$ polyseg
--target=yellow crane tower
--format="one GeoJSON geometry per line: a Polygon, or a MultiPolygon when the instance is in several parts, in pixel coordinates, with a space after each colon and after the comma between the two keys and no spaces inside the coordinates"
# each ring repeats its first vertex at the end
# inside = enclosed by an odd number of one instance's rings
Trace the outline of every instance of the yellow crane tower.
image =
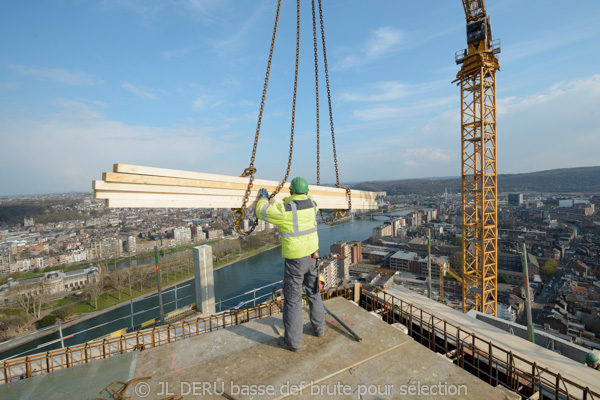
{"type": "Polygon", "coordinates": [[[485,11],[484,0],[462,0],[466,16],[467,40],[468,48],[456,53],[456,64],[463,64],[455,82],[460,80],[461,94],[462,191],[462,278],[463,312],[473,309],[489,314],[497,315],[497,143],[496,120],[496,71],[500,69],[496,54],[500,53],[500,40],[493,40],[490,20],[485,11]]]}

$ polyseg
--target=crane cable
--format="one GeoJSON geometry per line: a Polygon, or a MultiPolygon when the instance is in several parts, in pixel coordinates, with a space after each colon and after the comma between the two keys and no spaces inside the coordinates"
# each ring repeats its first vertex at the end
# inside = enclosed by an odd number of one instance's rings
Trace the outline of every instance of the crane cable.
{"type": "MultiPolygon", "coordinates": [[[[323,51],[324,69],[325,72],[329,114],[335,171],[336,177],[336,187],[345,189],[348,202],[348,210],[352,209],[350,188],[344,186],[339,183],[339,174],[336,150],[332,106],[330,84],[329,79],[324,28],[322,5],[321,0],[318,0],[321,35],[323,51]]],[[[317,145],[317,185],[320,185],[320,133],[319,110],[319,90],[318,67],[318,55],[317,32],[315,9],[315,0],[312,0],[313,34],[315,68],[316,108],[316,123],[317,145]]],[[[346,210],[334,210],[329,223],[326,220],[321,209],[321,217],[324,224],[331,225],[338,216],[342,217],[346,215],[346,210]]]]}

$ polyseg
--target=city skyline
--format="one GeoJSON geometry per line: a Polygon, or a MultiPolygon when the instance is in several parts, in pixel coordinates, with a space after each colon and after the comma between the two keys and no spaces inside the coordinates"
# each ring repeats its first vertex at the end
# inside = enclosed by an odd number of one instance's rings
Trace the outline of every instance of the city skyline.
{"type": "MultiPolygon", "coordinates": [[[[276,2],[194,1],[165,2],[132,0],[125,2],[46,2],[33,9],[22,3],[3,3],[0,30],[6,39],[0,45],[5,60],[0,66],[0,138],[5,149],[0,166],[5,170],[0,196],[91,191],[91,182],[118,162],[238,176],[249,164],[274,18],[276,2]]],[[[450,84],[459,68],[454,62],[454,52],[466,48],[464,11],[459,1],[408,5],[386,0],[375,6],[354,0],[323,4],[340,176],[343,182],[460,176],[460,89],[450,84]]],[[[579,7],[562,7],[560,2],[522,4],[516,0],[486,1],[496,38],[503,40],[498,77],[498,165],[500,174],[598,165],[600,85],[593,49],[600,33],[600,3],[589,0],[578,3],[579,7]]],[[[283,3],[256,163],[259,179],[282,179],[288,152],[295,44],[295,2],[283,3]]],[[[293,173],[315,182],[314,67],[310,2],[302,2],[301,52],[293,173]]],[[[321,181],[334,182],[324,74],[321,68],[321,181]]]]}

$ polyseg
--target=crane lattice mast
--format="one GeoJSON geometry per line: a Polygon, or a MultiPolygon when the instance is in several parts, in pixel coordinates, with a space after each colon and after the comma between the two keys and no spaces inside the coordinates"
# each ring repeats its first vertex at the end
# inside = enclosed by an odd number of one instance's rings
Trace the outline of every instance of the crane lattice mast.
{"type": "Polygon", "coordinates": [[[497,315],[497,145],[496,119],[496,71],[500,69],[496,54],[500,53],[500,41],[493,41],[490,20],[486,15],[484,0],[462,0],[466,15],[468,48],[456,53],[456,62],[463,65],[457,75],[461,90],[462,196],[462,276],[463,312],[473,309],[489,314],[497,315]]]}

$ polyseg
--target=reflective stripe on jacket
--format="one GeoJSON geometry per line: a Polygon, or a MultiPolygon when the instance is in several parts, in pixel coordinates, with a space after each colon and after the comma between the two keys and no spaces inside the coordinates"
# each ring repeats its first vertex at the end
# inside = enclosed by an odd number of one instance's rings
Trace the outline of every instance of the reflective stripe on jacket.
{"type": "Polygon", "coordinates": [[[317,229],[316,214],[318,210],[318,206],[310,194],[305,194],[301,195],[295,194],[294,195],[284,198],[283,203],[269,203],[266,198],[261,198],[258,202],[256,208],[256,213],[259,219],[273,224],[279,226],[282,240],[282,257],[290,259],[299,258],[308,256],[317,251],[319,247],[317,229]]]}

